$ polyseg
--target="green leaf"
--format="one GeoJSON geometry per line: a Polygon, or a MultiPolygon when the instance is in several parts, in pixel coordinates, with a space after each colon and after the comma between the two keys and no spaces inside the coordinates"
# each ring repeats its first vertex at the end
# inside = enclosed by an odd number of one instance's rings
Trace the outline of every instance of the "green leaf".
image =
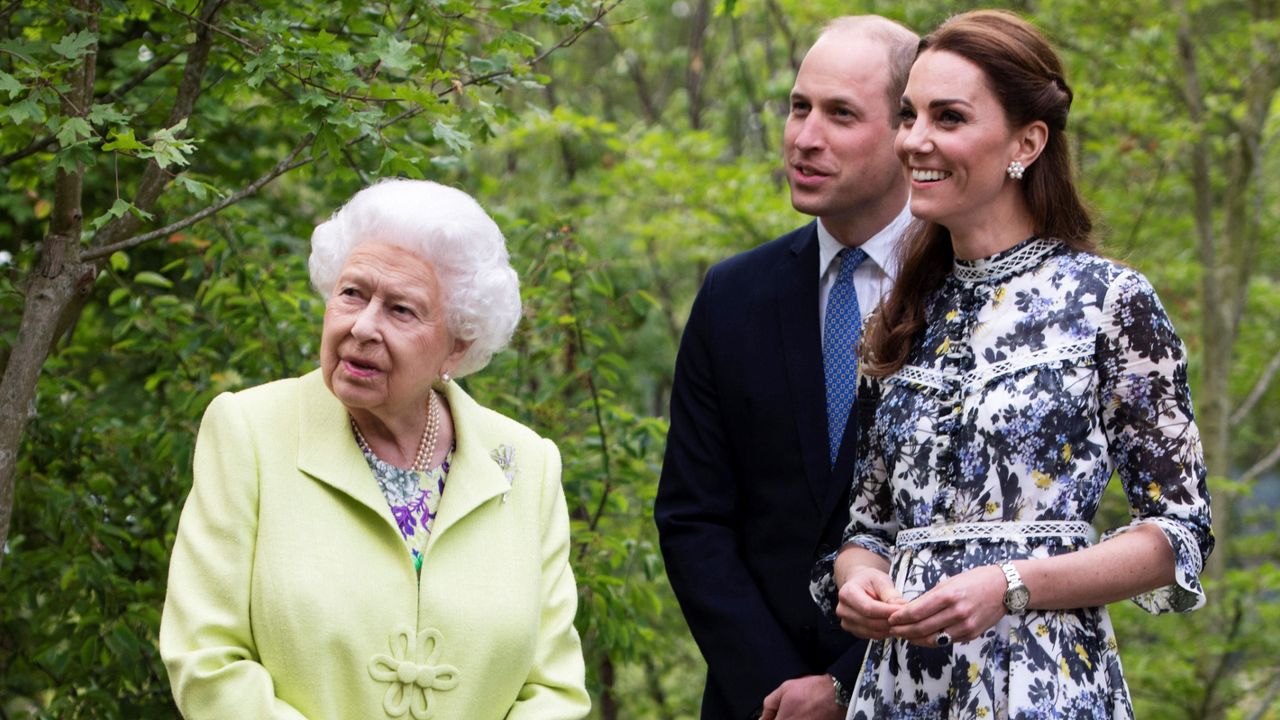
{"type": "Polygon", "coordinates": [[[97,36],[86,29],[77,33],[66,35],[57,42],[51,45],[52,49],[67,60],[77,60],[87,53],[96,42],[97,36]]]}
{"type": "Polygon", "coordinates": [[[221,197],[222,193],[215,187],[208,183],[197,180],[184,173],[176,176],[174,179],[174,183],[185,190],[193,196],[196,200],[203,201],[210,195],[221,197]]]}
{"type": "Polygon", "coordinates": [[[16,125],[29,121],[39,123],[43,123],[46,116],[43,108],[36,102],[34,98],[29,97],[21,101],[8,107],[8,114],[12,122],[16,125]]]}
{"type": "Polygon", "coordinates": [[[113,130],[110,134],[111,139],[102,146],[103,151],[115,151],[129,153],[133,153],[147,149],[147,147],[136,139],[132,128],[126,128],[122,131],[117,130],[113,130]]]}
{"type": "Polygon", "coordinates": [[[126,201],[121,198],[117,198],[110,209],[105,213],[94,219],[91,225],[95,230],[101,228],[108,222],[123,216],[132,207],[131,203],[126,201]]]}
{"type": "Polygon", "coordinates": [[[56,137],[61,147],[69,147],[84,139],[92,136],[92,129],[87,121],[80,117],[69,117],[61,124],[56,133],[56,137]]]}
{"type": "Polygon", "coordinates": [[[191,140],[177,137],[178,133],[185,129],[187,122],[185,118],[172,127],[160,130],[155,133],[149,154],[163,170],[173,165],[186,166],[189,162],[186,156],[195,150],[195,142],[191,140]]]}
{"type": "Polygon", "coordinates": [[[0,71],[0,91],[7,91],[11,100],[23,91],[23,86],[15,77],[5,72],[0,71]]]}
{"type": "Polygon", "coordinates": [[[402,41],[390,36],[382,36],[375,49],[382,66],[388,69],[403,72],[411,71],[421,63],[412,56],[414,45],[406,41],[402,41]]]}
{"type": "Polygon", "coordinates": [[[452,150],[459,153],[464,152],[470,149],[472,145],[468,136],[464,133],[457,130],[452,126],[446,123],[442,120],[437,120],[433,127],[433,134],[435,138],[442,141],[452,150]]]}
{"type": "Polygon", "coordinates": [[[158,273],[151,271],[143,271],[134,276],[134,281],[139,284],[165,289],[171,289],[174,285],[168,278],[158,273]]]}
{"type": "Polygon", "coordinates": [[[116,108],[114,104],[94,104],[91,108],[88,117],[88,121],[94,125],[111,124],[115,124],[127,122],[132,116],[116,108]]]}

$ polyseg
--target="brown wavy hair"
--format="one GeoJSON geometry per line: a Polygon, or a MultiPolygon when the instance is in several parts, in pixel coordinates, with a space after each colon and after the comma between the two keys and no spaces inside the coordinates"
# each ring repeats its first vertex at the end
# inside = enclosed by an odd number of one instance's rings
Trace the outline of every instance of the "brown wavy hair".
{"type": "MultiPolygon", "coordinates": [[[[1061,61],[1045,37],[1030,23],[1010,11],[980,10],[953,16],[920,41],[917,56],[928,50],[951,52],[979,66],[1003,110],[1009,127],[1019,127],[1041,120],[1049,127],[1046,144],[1036,161],[1026,168],[1020,185],[1038,236],[1057,238],[1075,250],[1096,251],[1092,220],[1074,184],[1071,159],[1065,130],[1073,94],[1065,80],[1061,61]]],[[[916,220],[900,244],[901,269],[895,284],[864,334],[863,372],[874,377],[888,377],[906,363],[914,336],[923,328],[926,302],[951,271],[955,259],[949,230],[938,223],[916,220]]]]}

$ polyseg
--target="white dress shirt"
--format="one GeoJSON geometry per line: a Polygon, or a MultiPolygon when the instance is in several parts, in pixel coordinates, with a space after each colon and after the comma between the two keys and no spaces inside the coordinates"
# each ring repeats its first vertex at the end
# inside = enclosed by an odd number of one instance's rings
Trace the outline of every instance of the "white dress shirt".
{"type": "MultiPolygon", "coordinates": [[[[868,256],[854,272],[853,281],[861,315],[864,320],[889,291],[896,277],[899,265],[898,242],[913,219],[908,204],[890,223],[860,246],[868,256]]],[[[836,256],[845,246],[830,233],[819,218],[817,225],[819,248],[819,321],[820,331],[825,341],[825,315],[829,294],[838,274],[839,262],[836,256]]]]}

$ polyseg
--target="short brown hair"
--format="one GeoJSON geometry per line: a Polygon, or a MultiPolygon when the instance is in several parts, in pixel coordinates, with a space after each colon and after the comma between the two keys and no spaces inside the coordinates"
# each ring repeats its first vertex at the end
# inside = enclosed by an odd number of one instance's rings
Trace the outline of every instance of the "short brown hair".
{"type": "Polygon", "coordinates": [[[832,32],[850,32],[881,43],[886,48],[888,76],[886,97],[889,105],[889,116],[892,127],[897,127],[900,121],[899,109],[911,68],[917,55],[920,39],[918,35],[900,23],[877,15],[838,16],[825,25],[820,36],[832,32]]]}

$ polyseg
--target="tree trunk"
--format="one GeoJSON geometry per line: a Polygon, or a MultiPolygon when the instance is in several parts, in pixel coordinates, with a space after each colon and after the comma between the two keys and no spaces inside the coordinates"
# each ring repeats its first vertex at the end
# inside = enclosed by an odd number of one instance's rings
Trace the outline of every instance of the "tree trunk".
{"type": "MultiPolygon", "coordinates": [[[[1203,268],[1202,291],[1202,352],[1201,385],[1196,405],[1208,469],[1217,476],[1232,476],[1231,427],[1232,410],[1229,383],[1233,367],[1234,349],[1261,240],[1260,219],[1251,201],[1260,182],[1261,151],[1271,107],[1280,86],[1280,64],[1276,59],[1276,42],[1260,35],[1251,39],[1249,68],[1242,95],[1246,113],[1225,119],[1235,130],[1225,167],[1226,181],[1220,195],[1214,189],[1212,170],[1215,166],[1210,142],[1203,130],[1210,118],[1195,54],[1191,18],[1185,0],[1178,0],[1172,5],[1178,14],[1177,55],[1184,74],[1182,90],[1190,119],[1201,129],[1191,147],[1191,182],[1195,192],[1194,215],[1198,239],[1198,255],[1203,268]],[[1215,215],[1221,210],[1221,232],[1216,228],[1215,215]]],[[[1233,523],[1234,493],[1219,486],[1213,494],[1213,530],[1219,542],[1205,569],[1210,577],[1221,578],[1230,560],[1229,542],[1233,523]]],[[[1275,19],[1276,7],[1269,3],[1253,3],[1250,8],[1255,22],[1269,22],[1275,19]]]]}
{"type": "MultiPolygon", "coordinates": [[[[1191,144],[1191,180],[1195,197],[1193,211],[1197,235],[1198,255],[1203,271],[1201,295],[1202,301],[1202,354],[1201,385],[1197,406],[1198,424],[1201,432],[1206,464],[1211,474],[1228,475],[1229,449],[1228,423],[1230,404],[1227,381],[1229,377],[1231,354],[1230,310],[1224,302],[1222,248],[1214,227],[1214,194],[1212,185],[1210,147],[1202,132],[1191,144]]],[[[1195,125],[1203,127],[1207,114],[1194,48],[1191,20],[1185,0],[1175,0],[1173,7],[1180,17],[1176,39],[1178,59],[1184,73],[1182,91],[1190,119],[1195,125]]],[[[1219,490],[1213,496],[1213,532],[1222,541],[1230,536],[1233,494],[1219,490]]],[[[1227,543],[1219,542],[1216,552],[1211,555],[1205,572],[1211,577],[1221,578],[1227,563],[1227,543]]]]}
{"type": "MultiPolygon", "coordinates": [[[[79,259],[81,231],[83,227],[82,203],[84,168],[78,165],[73,172],[56,171],[50,228],[37,261],[28,278],[22,318],[16,338],[0,379],[0,570],[3,566],[11,525],[17,465],[24,431],[33,414],[32,405],[41,369],[62,328],[67,328],[77,297],[83,298],[92,286],[97,268],[79,259]]],[[[91,103],[96,72],[96,49],[95,45],[84,57],[83,62],[66,74],[68,87],[62,97],[64,114],[86,117],[91,103]]],[[[79,16],[88,18],[87,29],[97,33],[96,0],[78,0],[75,4],[79,16]]]]}
{"type": "Polygon", "coordinates": [[[600,713],[602,720],[618,720],[619,709],[615,691],[616,675],[614,663],[607,653],[602,653],[599,665],[599,675],[602,687],[599,699],[600,713]]]}
{"type": "Polygon", "coordinates": [[[707,62],[705,51],[706,34],[709,24],[711,12],[711,0],[696,0],[690,20],[689,58],[686,73],[686,86],[688,118],[692,130],[701,130],[703,126],[702,116],[704,107],[703,93],[707,62]]]}
{"type": "MultiPolygon", "coordinates": [[[[0,548],[7,547],[12,515],[17,464],[23,433],[33,414],[32,405],[41,369],[57,337],[59,320],[74,303],[78,294],[88,290],[96,273],[94,266],[74,260],[66,261],[63,256],[77,254],[80,218],[78,203],[80,191],[77,174],[74,192],[77,202],[73,213],[58,211],[64,217],[74,217],[75,230],[69,233],[52,230],[46,239],[39,265],[31,274],[20,327],[0,384],[0,548]]],[[[6,554],[0,551],[0,570],[6,554]]]]}
{"type": "MultiPolygon", "coordinates": [[[[78,166],[74,172],[57,171],[50,229],[42,245],[39,260],[28,280],[22,320],[0,382],[0,565],[1,569],[11,526],[18,456],[41,370],[59,336],[69,328],[86,304],[99,264],[105,260],[82,247],[84,168],[78,166]]],[[[214,33],[211,22],[225,0],[205,0],[194,32],[195,40],[188,49],[186,65],[168,121],[169,128],[190,116],[200,92],[214,33]]],[[[67,73],[68,90],[63,94],[63,112],[68,116],[87,116],[93,101],[97,59],[95,46],[84,58],[82,64],[67,73]]],[[[143,172],[132,204],[144,211],[151,211],[172,178],[152,160],[143,172]]],[[[99,249],[132,234],[141,224],[133,214],[128,213],[108,223],[94,236],[93,247],[99,249]]],[[[98,0],[76,0],[77,16],[87,18],[87,29],[97,34],[98,0]]]]}

